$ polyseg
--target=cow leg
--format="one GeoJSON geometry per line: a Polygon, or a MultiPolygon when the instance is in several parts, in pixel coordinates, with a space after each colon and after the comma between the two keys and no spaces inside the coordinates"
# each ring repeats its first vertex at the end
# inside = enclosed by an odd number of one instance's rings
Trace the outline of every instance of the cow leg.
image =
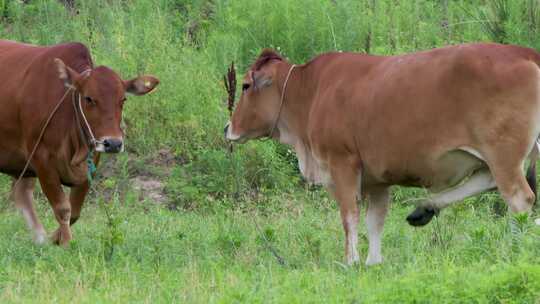
{"type": "Polygon", "coordinates": [[[70,226],[76,223],[80,216],[81,211],[84,200],[88,192],[89,188],[88,182],[82,185],[78,186],[72,188],[70,192],[71,215],[70,220],[70,226]]]}
{"type": "MultiPolygon", "coordinates": [[[[85,198],[89,190],[90,186],[88,181],[83,184],[79,186],[73,187],[70,192],[70,202],[72,210],[71,211],[70,226],[76,223],[80,217],[80,215],[85,198]]],[[[101,153],[96,153],[94,157],[94,163],[96,167],[99,165],[101,153]]],[[[95,172],[92,176],[95,177],[95,172]]]]}
{"type": "Polygon", "coordinates": [[[35,168],[42,190],[50,203],[58,223],[59,223],[59,227],[51,238],[54,244],[66,246],[72,238],[70,226],[69,224],[71,215],[71,208],[70,203],[62,188],[61,182],[60,178],[55,170],[50,170],[40,161],[35,163],[35,168]]]}
{"type": "Polygon", "coordinates": [[[381,236],[383,229],[384,221],[388,210],[389,200],[389,193],[388,188],[384,187],[385,188],[380,188],[366,189],[367,202],[366,221],[369,245],[368,256],[366,261],[366,265],[374,265],[382,262],[381,247],[381,236]]]}
{"type": "Polygon", "coordinates": [[[359,184],[359,171],[352,168],[355,168],[349,164],[333,164],[330,168],[332,183],[328,188],[339,204],[341,217],[346,239],[345,242],[345,253],[347,265],[351,265],[359,261],[359,257],[357,249],[358,238],[357,233],[357,228],[359,217],[359,213],[357,201],[357,197],[359,184]]]}
{"type": "Polygon", "coordinates": [[[430,222],[434,215],[438,213],[442,209],[447,207],[455,202],[470,196],[478,194],[496,187],[495,182],[491,173],[486,167],[477,171],[462,184],[452,189],[436,194],[432,197],[424,204],[416,208],[407,218],[410,225],[415,226],[423,226],[430,222]]]}
{"type": "Polygon", "coordinates": [[[522,162],[514,165],[506,164],[494,164],[491,168],[499,191],[509,206],[511,213],[531,212],[535,200],[535,196],[527,182],[525,177],[522,172],[522,162]]]}
{"type": "Polygon", "coordinates": [[[12,192],[16,207],[21,211],[26,221],[28,226],[31,230],[33,234],[33,239],[36,244],[42,244],[46,242],[46,234],[45,230],[38,217],[35,211],[33,204],[33,192],[35,184],[35,178],[22,178],[17,184],[13,183],[12,192]]]}

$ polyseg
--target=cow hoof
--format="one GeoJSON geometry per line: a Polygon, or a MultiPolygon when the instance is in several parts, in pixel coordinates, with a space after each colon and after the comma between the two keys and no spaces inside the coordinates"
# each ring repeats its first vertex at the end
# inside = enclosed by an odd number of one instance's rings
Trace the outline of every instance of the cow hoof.
{"type": "Polygon", "coordinates": [[[69,243],[71,239],[71,232],[66,230],[67,229],[58,228],[51,236],[51,242],[55,245],[66,247],[69,243]]]}
{"type": "Polygon", "coordinates": [[[368,255],[368,257],[365,263],[366,266],[374,266],[382,263],[383,261],[382,256],[374,257],[368,255]]]}
{"type": "Polygon", "coordinates": [[[360,259],[357,253],[355,256],[351,257],[347,257],[346,264],[348,266],[355,266],[359,264],[360,260],[360,259]]]}
{"type": "Polygon", "coordinates": [[[427,224],[432,220],[433,216],[438,215],[438,211],[430,207],[417,207],[406,219],[410,225],[415,226],[423,226],[427,224]]]}
{"type": "Polygon", "coordinates": [[[60,229],[59,228],[54,232],[53,232],[50,238],[52,244],[56,245],[60,245],[61,235],[60,229]]]}
{"type": "Polygon", "coordinates": [[[33,240],[36,245],[43,245],[47,243],[47,237],[45,231],[39,231],[41,232],[36,232],[34,236],[33,240]]]}

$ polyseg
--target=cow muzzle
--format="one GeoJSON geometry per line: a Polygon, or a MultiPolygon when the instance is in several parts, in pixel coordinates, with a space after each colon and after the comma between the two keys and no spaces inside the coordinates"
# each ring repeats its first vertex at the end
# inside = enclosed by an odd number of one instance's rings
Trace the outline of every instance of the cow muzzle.
{"type": "Polygon", "coordinates": [[[225,127],[224,130],[224,135],[227,140],[237,142],[242,142],[242,137],[233,133],[232,127],[230,122],[228,122],[225,127]]]}
{"type": "Polygon", "coordinates": [[[100,141],[96,143],[95,149],[97,152],[112,153],[117,153],[122,152],[124,151],[124,147],[122,138],[105,137],[100,140],[100,141]]]}

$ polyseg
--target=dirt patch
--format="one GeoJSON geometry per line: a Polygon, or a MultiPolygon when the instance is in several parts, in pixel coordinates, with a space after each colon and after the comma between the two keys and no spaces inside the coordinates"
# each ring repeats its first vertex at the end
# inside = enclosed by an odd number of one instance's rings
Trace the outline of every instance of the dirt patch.
{"type": "MultiPolygon", "coordinates": [[[[173,168],[179,165],[183,165],[187,163],[187,158],[177,155],[169,149],[162,149],[143,159],[132,154],[128,155],[127,171],[128,179],[122,182],[123,187],[121,191],[125,191],[131,186],[139,196],[139,201],[148,200],[160,204],[164,204],[168,203],[168,197],[165,191],[165,183],[173,168]]],[[[105,179],[115,177],[121,174],[125,174],[125,172],[120,172],[121,168],[119,160],[115,157],[103,157],[99,165],[98,174],[98,179],[105,179]]],[[[105,197],[110,198],[110,194],[107,189],[103,189],[102,193],[105,197]]]]}
{"type": "Polygon", "coordinates": [[[138,159],[135,157],[130,157],[129,164],[129,175],[136,177],[140,176],[153,177],[160,179],[170,175],[172,169],[176,166],[186,164],[188,161],[184,157],[175,155],[170,149],[161,149],[151,156],[143,160],[138,159]]]}
{"type": "Polygon", "coordinates": [[[164,192],[164,184],[159,180],[155,178],[148,176],[139,176],[131,179],[131,183],[136,191],[139,192],[139,199],[142,200],[149,199],[156,203],[167,203],[167,198],[164,192]]]}
{"type": "Polygon", "coordinates": [[[151,165],[167,168],[170,168],[175,165],[183,165],[187,163],[188,162],[186,158],[181,156],[175,156],[175,155],[171,150],[167,149],[162,149],[157,152],[157,156],[152,158],[150,162],[151,165]]]}
{"type": "Polygon", "coordinates": [[[165,184],[164,182],[170,174],[172,169],[176,166],[186,164],[187,160],[180,156],[175,155],[170,149],[161,149],[152,157],[144,161],[144,165],[135,170],[136,174],[130,181],[134,189],[140,193],[139,200],[149,199],[159,204],[168,203],[168,198],[165,192],[165,184]]]}

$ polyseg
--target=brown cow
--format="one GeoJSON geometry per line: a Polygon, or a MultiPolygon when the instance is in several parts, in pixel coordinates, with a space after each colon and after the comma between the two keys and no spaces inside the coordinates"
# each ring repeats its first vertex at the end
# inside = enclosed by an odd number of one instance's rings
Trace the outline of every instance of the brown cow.
{"type": "Polygon", "coordinates": [[[123,132],[120,126],[126,91],[140,96],[153,90],[159,82],[154,76],[143,76],[126,81],[121,79],[117,73],[105,66],[94,67],[89,50],[81,43],[70,43],[44,47],[5,41],[0,41],[0,139],[0,171],[17,178],[21,175],[33,149],[37,147],[21,180],[15,183],[12,190],[16,205],[22,212],[38,244],[45,241],[45,230],[37,217],[32,204],[32,197],[36,176],[52,207],[59,226],[52,238],[54,243],[65,245],[72,239],[70,227],[79,217],[82,205],[89,188],[87,177],[88,166],[86,161],[90,151],[110,153],[120,152],[123,148],[123,132]],[[71,187],[69,198],[62,189],[62,185],[71,187]],[[47,126],[46,121],[58,104],[58,108],[47,126]],[[38,139],[43,128],[44,132],[38,145],[38,139]]]}
{"type": "Polygon", "coordinates": [[[535,197],[522,172],[525,160],[536,156],[535,140],[540,132],[540,55],[532,49],[494,44],[465,44],[398,56],[374,56],[350,53],[330,53],[319,56],[304,65],[293,66],[273,50],[264,51],[246,74],[243,85],[243,94],[225,131],[227,139],[238,142],[268,136],[295,148],[302,174],[310,181],[326,185],[339,202],[346,239],[346,257],[348,264],[358,261],[357,245],[358,197],[366,198],[368,203],[366,219],[369,241],[369,251],[366,264],[381,263],[381,235],[389,201],[389,186],[394,185],[424,187],[433,194],[408,219],[412,225],[426,224],[435,212],[463,198],[497,187],[513,213],[530,211],[535,197]]]}

